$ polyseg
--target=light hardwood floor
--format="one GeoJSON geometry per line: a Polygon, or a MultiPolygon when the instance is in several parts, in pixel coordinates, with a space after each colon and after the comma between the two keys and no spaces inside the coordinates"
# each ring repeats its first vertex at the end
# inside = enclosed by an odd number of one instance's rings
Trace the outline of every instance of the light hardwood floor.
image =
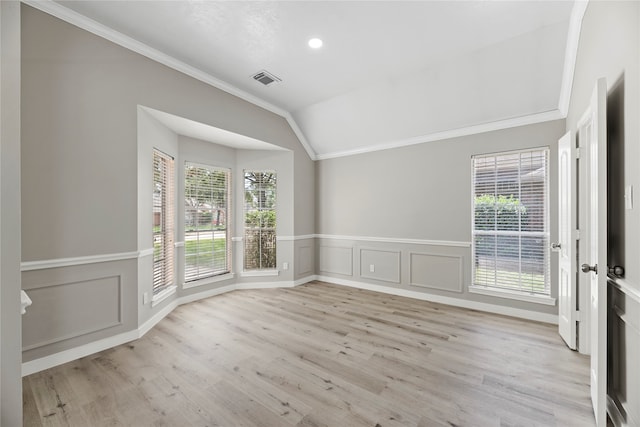
{"type": "Polygon", "coordinates": [[[236,291],[179,307],[139,340],[23,378],[25,426],[310,426],[422,426],[594,426],[589,397],[588,358],[565,348],[554,326],[318,282],[294,288],[236,291]]]}

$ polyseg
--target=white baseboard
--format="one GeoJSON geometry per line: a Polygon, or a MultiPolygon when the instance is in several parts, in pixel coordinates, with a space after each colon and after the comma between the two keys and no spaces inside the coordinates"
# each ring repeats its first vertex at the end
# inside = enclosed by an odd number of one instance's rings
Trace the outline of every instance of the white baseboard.
{"type": "Polygon", "coordinates": [[[556,315],[498,305],[484,303],[457,298],[449,297],[397,288],[372,284],[320,275],[315,279],[317,280],[339,285],[346,286],[400,296],[465,308],[526,319],[541,322],[555,324],[559,323],[556,315]]]}
{"type": "Polygon", "coordinates": [[[137,339],[143,336],[178,306],[236,290],[279,288],[288,288],[298,286],[316,279],[313,275],[294,281],[287,281],[256,283],[241,283],[208,290],[176,298],[156,313],[136,329],[89,343],[67,350],[22,363],[22,377],[69,362],[137,339]]]}
{"type": "Polygon", "coordinates": [[[22,363],[22,377],[87,356],[134,340],[140,337],[137,329],[103,339],[95,341],[89,344],[83,345],[47,356],[27,362],[22,363]]]}
{"type": "Polygon", "coordinates": [[[298,286],[316,280],[322,281],[334,284],[384,293],[465,308],[548,323],[557,324],[557,316],[548,314],[502,306],[396,288],[319,275],[310,275],[303,278],[293,281],[239,283],[196,293],[180,297],[171,302],[134,330],[126,332],[27,362],[22,363],[22,376],[28,375],[66,363],[134,340],[143,336],[178,306],[236,290],[279,288],[288,288],[298,286]]]}

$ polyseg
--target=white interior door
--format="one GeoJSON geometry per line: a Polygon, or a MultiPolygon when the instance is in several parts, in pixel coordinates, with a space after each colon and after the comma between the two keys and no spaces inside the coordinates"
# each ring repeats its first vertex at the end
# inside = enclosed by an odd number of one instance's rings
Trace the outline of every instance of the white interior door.
{"type": "Polygon", "coordinates": [[[606,415],[607,317],[607,276],[608,272],[607,261],[607,174],[606,85],[605,79],[599,79],[594,90],[584,126],[585,146],[587,153],[588,192],[587,226],[586,235],[588,239],[586,255],[581,269],[589,275],[590,303],[590,330],[591,356],[590,379],[591,397],[597,426],[606,426],[606,415]]]}
{"type": "Polygon", "coordinates": [[[558,195],[559,199],[558,210],[558,220],[559,236],[558,243],[554,243],[552,247],[559,255],[559,292],[558,296],[559,304],[559,333],[570,349],[576,349],[577,322],[576,281],[577,266],[576,253],[577,222],[576,211],[576,170],[575,166],[576,156],[576,146],[569,131],[558,141],[558,168],[559,182],[558,195]]]}

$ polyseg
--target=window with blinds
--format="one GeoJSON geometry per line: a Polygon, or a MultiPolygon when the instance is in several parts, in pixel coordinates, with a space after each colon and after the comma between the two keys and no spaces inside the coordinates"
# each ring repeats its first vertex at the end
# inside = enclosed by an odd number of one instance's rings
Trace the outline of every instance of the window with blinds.
{"type": "Polygon", "coordinates": [[[185,168],[185,282],[193,281],[230,272],[231,248],[228,232],[230,193],[230,170],[186,162],[185,168]]]}
{"type": "Polygon", "coordinates": [[[474,209],[472,233],[473,243],[473,284],[477,287],[525,292],[529,294],[550,295],[550,268],[548,246],[549,242],[548,149],[531,150],[478,156],[473,156],[473,205],[474,209]]]}
{"type": "Polygon", "coordinates": [[[276,173],[267,171],[244,171],[244,216],[245,220],[244,229],[244,270],[276,269],[276,173]]]}
{"type": "Polygon", "coordinates": [[[174,189],[174,159],[161,151],[154,149],[153,154],[153,246],[154,250],[153,259],[153,294],[157,293],[173,283],[174,269],[174,212],[175,208],[174,189]]]}

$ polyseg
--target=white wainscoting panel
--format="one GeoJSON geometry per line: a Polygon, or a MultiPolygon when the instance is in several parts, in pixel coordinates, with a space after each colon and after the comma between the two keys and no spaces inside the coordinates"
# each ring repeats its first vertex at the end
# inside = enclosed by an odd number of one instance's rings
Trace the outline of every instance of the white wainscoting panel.
{"type": "Polygon", "coordinates": [[[69,283],[46,285],[30,288],[28,292],[33,302],[29,310],[23,317],[23,351],[28,350],[95,332],[122,324],[122,299],[121,276],[117,275],[69,283]]]}
{"type": "Polygon", "coordinates": [[[313,253],[312,249],[311,244],[307,245],[298,247],[297,251],[298,270],[296,274],[300,276],[304,275],[307,276],[313,274],[313,253]]]}
{"type": "Polygon", "coordinates": [[[622,283],[615,284],[610,282],[609,293],[609,332],[608,343],[612,357],[611,364],[611,383],[608,393],[609,409],[615,426],[640,426],[640,302],[637,298],[635,289],[622,283]]]}
{"type": "Polygon", "coordinates": [[[360,248],[360,276],[364,278],[400,284],[401,253],[397,250],[385,250],[369,248],[360,248]]]}
{"type": "Polygon", "coordinates": [[[444,255],[429,253],[425,253],[411,252],[409,256],[410,270],[410,275],[409,282],[411,286],[415,286],[457,292],[462,292],[463,288],[463,257],[455,255],[444,255]]]}
{"type": "Polygon", "coordinates": [[[348,276],[353,276],[353,247],[335,246],[330,246],[320,245],[319,250],[319,269],[321,272],[338,274],[348,276]]]}

